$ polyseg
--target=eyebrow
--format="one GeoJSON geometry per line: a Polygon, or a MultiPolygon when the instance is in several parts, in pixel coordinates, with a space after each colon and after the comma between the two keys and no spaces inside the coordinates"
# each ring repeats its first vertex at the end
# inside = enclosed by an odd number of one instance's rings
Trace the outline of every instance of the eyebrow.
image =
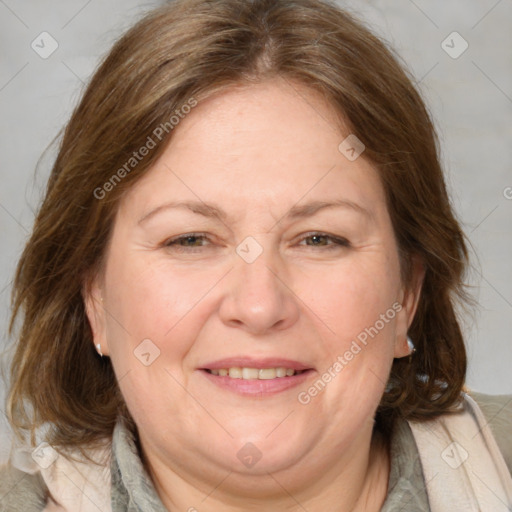
{"type": "MultiPolygon", "coordinates": [[[[332,201],[315,201],[302,205],[295,205],[279,219],[279,223],[284,217],[293,220],[312,216],[322,209],[339,207],[351,210],[363,215],[371,220],[374,217],[372,212],[355,202],[345,199],[340,199],[332,201]]],[[[139,219],[138,224],[142,224],[159,213],[171,209],[186,209],[196,214],[209,218],[213,218],[224,222],[228,220],[228,214],[216,205],[198,201],[176,201],[164,204],[157,207],[145,214],[139,219]]]]}

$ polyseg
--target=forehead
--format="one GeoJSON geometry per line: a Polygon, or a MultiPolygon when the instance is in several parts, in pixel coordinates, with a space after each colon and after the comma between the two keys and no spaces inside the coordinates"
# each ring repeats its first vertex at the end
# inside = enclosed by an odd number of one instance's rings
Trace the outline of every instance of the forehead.
{"type": "Polygon", "coordinates": [[[225,208],[256,212],[264,206],[277,210],[304,200],[335,200],[341,197],[355,202],[366,203],[376,215],[384,202],[383,190],[376,169],[362,157],[350,162],[339,150],[340,143],[350,134],[340,124],[340,117],[319,93],[283,79],[277,79],[259,84],[228,89],[202,101],[182,119],[173,131],[172,138],[162,155],[148,172],[129,192],[124,203],[139,212],[163,201],[185,200],[212,201],[222,204],[225,208]]]}

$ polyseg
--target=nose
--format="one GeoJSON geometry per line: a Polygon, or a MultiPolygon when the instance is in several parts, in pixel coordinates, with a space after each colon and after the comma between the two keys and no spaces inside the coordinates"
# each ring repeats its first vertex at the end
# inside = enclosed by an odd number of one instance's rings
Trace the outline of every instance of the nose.
{"type": "Polygon", "coordinates": [[[220,319],[227,325],[240,328],[254,335],[268,334],[274,330],[283,330],[292,326],[299,319],[299,300],[292,290],[291,279],[278,257],[270,249],[266,249],[252,264],[235,255],[235,268],[229,273],[226,291],[219,310],[220,319]]]}

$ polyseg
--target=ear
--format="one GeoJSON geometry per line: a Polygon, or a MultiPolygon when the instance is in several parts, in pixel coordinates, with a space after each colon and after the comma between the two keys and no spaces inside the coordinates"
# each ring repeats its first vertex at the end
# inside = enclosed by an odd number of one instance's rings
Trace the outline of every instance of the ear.
{"type": "Polygon", "coordinates": [[[100,278],[97,276],[86,281],[82,289],[82,294],[87,318],[91,327],[95,349],[99,343],[101,346],[101,353],[104,355],[109,355],[109,351],[106,333],[106,319],[107,313],[103,303],[102,288],[100,284],[100,278]]]}
{"type": "Polygon", "coordinates": [[[407,286],[403,285],[401,292],[400,303],[402,307],[396,317],[396,329],[395,352],[395,358],[399,358],[407,356],[411,353],[407,343],[407,333],[409,328],[412,323],[418,306],[426,270],[419,255],[411,255],[412,272],[410,281],[407,286]]]}

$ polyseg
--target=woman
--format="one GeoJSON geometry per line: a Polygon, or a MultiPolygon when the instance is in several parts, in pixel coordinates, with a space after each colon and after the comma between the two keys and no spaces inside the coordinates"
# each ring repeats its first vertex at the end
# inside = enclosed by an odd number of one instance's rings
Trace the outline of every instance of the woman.
{"type": "Polygon", "coordinates": [[[14,451],[10,465],[2,471],[0,510],[224,511],[295,510],[509,510],[512,503],[512,398],[464,393],[466,354],[456,312],[457,300],[467,300],[462,286],[468,256],[463,234],[450,207],[429,115],[412,82],[385,45],[347,14],[320,0],[273,1],[181,0],[149,14],[118,41],[93,78],[66,128],[42,206],[16,274],[13,320],[24,314],[11,373],[8,411],[14,430],[31,435],[31,452],[14,451]]]}

